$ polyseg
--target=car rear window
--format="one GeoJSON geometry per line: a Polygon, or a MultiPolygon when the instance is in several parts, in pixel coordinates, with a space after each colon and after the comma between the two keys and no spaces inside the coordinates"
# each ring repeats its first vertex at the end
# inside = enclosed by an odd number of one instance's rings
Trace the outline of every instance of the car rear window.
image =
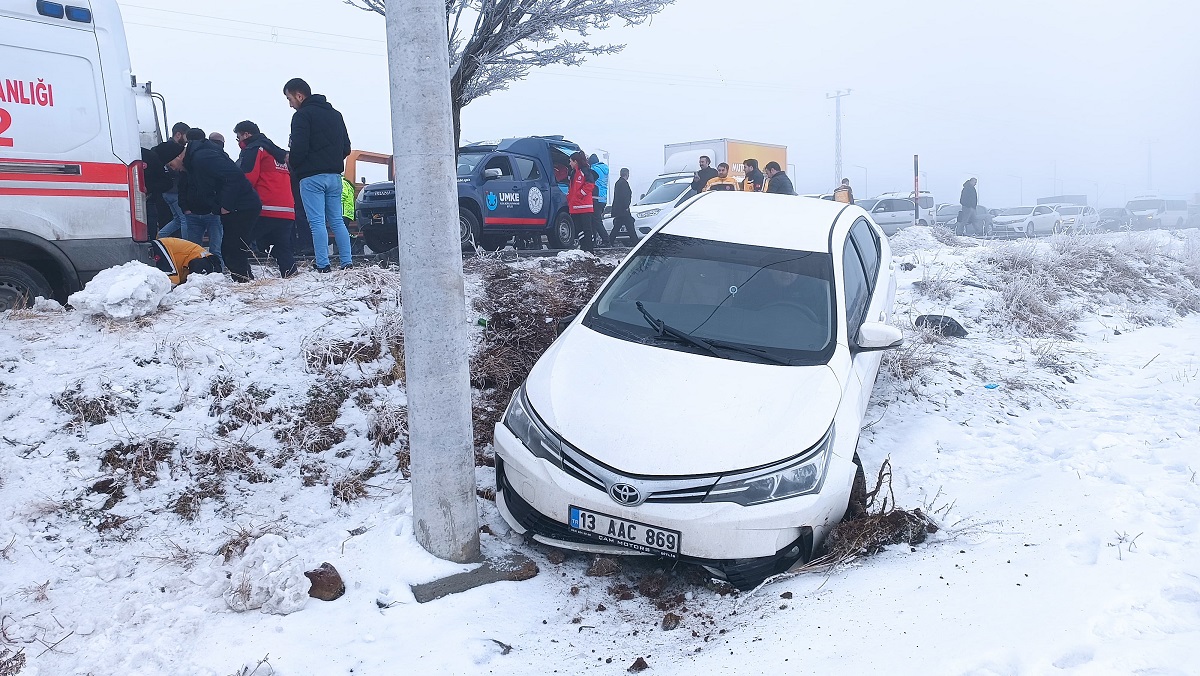
{"type": "MultiPolygon", "coordinates": [[[[696,351],[691,345],[659,339],[636,305],[638,300],[653,317],[695,337],[764,350],[795,365],[827,363],[835,346],[835,312],[832,258],[830,254],[782,249],[701,239],[658,233],[627,260],[586,315],[584,325],[615,337],[669,349],[696,351]]],[[[759,362],[756,357],[729,351],[727,358],[759,362]]]]}

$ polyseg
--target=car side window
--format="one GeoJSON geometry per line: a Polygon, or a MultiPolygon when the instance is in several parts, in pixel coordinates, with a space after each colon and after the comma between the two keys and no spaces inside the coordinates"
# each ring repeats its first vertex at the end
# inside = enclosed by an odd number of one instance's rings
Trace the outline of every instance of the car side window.
{"type": "Polygon", "coordinates": [[[1035,208],[1034,215],[1045,215],[1051,211],[1049,207],[1040,206],[1035,208]]]}
{"type": "Polygon", "coordinates": [[[536,162],[532,159],[521,157],[512,158],[516,164],[518,180],[537,180],[541,178],[540,171],[536,162]]]}
{"type": "Polygon", "coordinates": [[[874,232],[864,219],[859,218],[851,228],[851,236],[861,256],[869,287],[874,288],[881,262],[881,257],[878,241],[874,232]]]}
{"type": "Polygon", "coordinates": [[[488,161],[483,170],[492,169],[498,169],[502,171],[501,179],[513,180],[513,174],[511,166],[508,158],[504,156],[495,156],[488,161]]]}
{"type": "Polygon", "coordinates": [[[848,236],[844,245],[843,260],[843,268],[848,336],[851,341],[856,340],[859,328],[864,320],[868,306],[870,294],[870,290],[864,270],[852,238],[848,236]]]}

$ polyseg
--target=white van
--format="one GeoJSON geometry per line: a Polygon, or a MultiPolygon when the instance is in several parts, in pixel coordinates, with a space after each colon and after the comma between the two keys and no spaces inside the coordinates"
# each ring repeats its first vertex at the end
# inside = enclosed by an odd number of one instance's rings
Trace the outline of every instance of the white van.
{"type": "Polygon", "coordinates": [[[1187,200],[1164,199],[1154,195],[1137,196],[1126,204],[1126,208],[1132,215],[1132,229],[1169,228],[1183,228],[1189,219],[1187,200]]]}
{"type": "Polygon", "coordinates": [[[101,270],[141,257],[148,234],[141,150],[162,140],[148,83],[139,86],[133,76],[122,21],[116,0],[0,0],[0,311],[19,307],[38,296],[64,300],[101,270]],[[139,127],[139,110],[146,122],[139,127]]]}

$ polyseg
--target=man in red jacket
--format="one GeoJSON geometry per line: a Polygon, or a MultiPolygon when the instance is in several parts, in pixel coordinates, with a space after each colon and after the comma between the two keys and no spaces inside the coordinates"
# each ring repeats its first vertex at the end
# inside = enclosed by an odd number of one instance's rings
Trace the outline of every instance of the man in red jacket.
{"type": "Polygon", "coordinates": [[[263,204],[261,214],[250,235],[257,249],[265,250],[269,247],[271,256],[275,258],[282,277],[288,277],[295,273],[295,262],[292,248],[295,217],[295,206],[291,183],[291,177],[286,162],[286,152],[263,135],[256,124],[247,120],[239,123],[233,128],[241,150],[238,164],[256,190],[263,204]]]}

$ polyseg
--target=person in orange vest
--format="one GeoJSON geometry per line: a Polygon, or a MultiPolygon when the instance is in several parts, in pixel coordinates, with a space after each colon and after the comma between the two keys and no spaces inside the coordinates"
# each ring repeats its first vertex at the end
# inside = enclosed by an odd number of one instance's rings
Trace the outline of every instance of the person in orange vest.
{"type": "Polygon", "coordinates": [[[833,196],[834,201],[849,204],[853,204],[855,201],[850,183],[848,178],[843,178],[840,185],[835,189],[833,196]]]}
{"type": "Polygon", "coordinates": [[[765,177],[763,173],[759,168],[759,162],[755,159],[752,158],[744,160],[743,164],[745,173],[745,179],[741,190],[749,192],[762,192],[765,184],[765,177]]]}
{"type": "Polygon", "coordinates": [[[729,174],[730,167],[727,163],[721,162],[717,168],[717,176],[709,180],[705,186],[703,191],[739,191],[740,187],[736,179],[729,174]]]}
{"type": "Polygon", "coordinates": [[[204,247],[184,239],[169,237],[164,237],[151,241],[150,256],[158,269],[166,273],[174,285],[184,284],[189,274],[222,273],[222,266],[219,258],[207,251],[204,247]]]}

